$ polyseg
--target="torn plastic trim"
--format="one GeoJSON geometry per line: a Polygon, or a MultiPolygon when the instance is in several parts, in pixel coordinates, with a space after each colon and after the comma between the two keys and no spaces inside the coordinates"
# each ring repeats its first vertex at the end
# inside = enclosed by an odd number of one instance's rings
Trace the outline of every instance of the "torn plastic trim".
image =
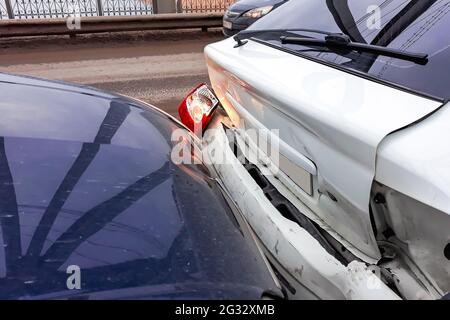
{"type": "Polygon", "coordinates": [[[263,191],[266,197],[272,204],[285,218],[298,224],[308,232],[311,236],[315,238],[326,251],[344,265],[348,265],[349,262],[334,248],[324,236],[316,224],[309,219],[277,191],[270,183],[267,179],[259,170],[256,165],[246,162],[244,167],[250,174],[263,191]]]}
{"type": "MultiPolygon", "coordinates": [[[[383,253],[384,259],[399,260],[404,264],[406,269],[426,291],[431,299],[439,298],[449,291],[450,285],[449,277],[450,273],[450,265],[445,254],[445,248],[450,241],[449,233],[450,219],[447,213],[440,211],[378,182],[373,183],[371,206],[378,231],[377,240],[380,247],[389,251],[383,253]]],[[[423,294],[416,299],[426,298],[423,294]]]]}
{"type": "MultiPolygon", "coordinates": [[[[310,196],[305,192],[296,184],[282,171],[272,163],[271,159],[263,154],[258,153],[258,148],[254,142],[249,138],[242,135],[240,130],[224,128],[225,131],[232,130],[236,141],[240,146],[246,146],[245,151],[249,152],[242,155],[248,159],[258,159],[258,162],[252,162],[258,169],[264,172],[271,172],[267,175],[264,175],[268,182],[300,212],[309,219],[316,224],[336,241],[342,244],[351,254],[368,263],[375,264],[379,261],[367,255],[353,245],[334,230],[317,214],[311,208],[312,206],[316,210],[321,210],[320,206],[312,204],[315,201],[321,200],[310,196]],[[306,202],[310,199],[310,203],[306,202]]],[[[318,197],[324,197],[319,191],[318,197]]],[[[313,184],[319,183],[316,181],[312,181],[313,184]]],[[[315,175],[314,179],[318,179],[315,175]]]]}
{"type": "Polygon", "coordinates": [[[204,157],[213,158],[215,153],[223,153],[225,162],[208,165],[215,171],[258,237],[279,262],[292,275],[307,288],[323,299],[400,299],[397,295],[388,287],[362,262],[353,261],[346,267],[326,251],[317,240],[297,224],[283,217],[265,196],[262,190],[234,155],[228,146],[229,142],[225,132],[221,127],[213,132],[206,132],[205,141],[209,141],[203,149],[204,157]],[[214,138],[210,137],[209,134],[214,134],[214,138]]]}

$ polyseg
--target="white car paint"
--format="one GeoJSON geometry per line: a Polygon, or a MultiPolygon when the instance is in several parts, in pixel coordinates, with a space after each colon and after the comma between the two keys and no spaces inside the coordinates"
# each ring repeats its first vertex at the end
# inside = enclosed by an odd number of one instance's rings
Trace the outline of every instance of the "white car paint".
{"type": "MultiPolygon", "coordinates": [[[[224,130],[206,131],[205,140],[209,142],[203,150],[204,158],[210,159],[218,157],[218,153],[224,153],[219,157],[229,160],[214,164],[214,170],[236,203],[263,244],[272,251],[277,258],[304,287],[301,294],[302,298],[315,299],[343,299],[396,300],[400,298],[378,278],[364,263],[353,261],[347,267],[343,265],[331,255],[305,230],[296,224],[284,218],[267,199],[260,188],[232,153],[231,149],[222,147],[229,143],[224,130]]],[[[206,163],[213,163],[209,159],[206,163]]]]}
{"type": "Polygon", "coordinates": [[[355,254],[365,259],[379,260],[380,256],[370,225],[369,210],[370,191],[375,174],[377,148],[386,136],[426,116],[440,107],[441,103],[365,79],[270,47],[250,40],[246,45],[236,48],[232,38],[208,46],[205,50],[211,82],[215,91],[228,113],[236,115],[233,121],[239,127],[243,119],[248,124],[260,123],[263,129],[279,129],[280,139],[295,151],[288,155],[294,163],[300,162],[303,156],[309,159],[317,166],[316,189],[315,196],[311,198],[303,196],[302,200],[332,228],[356,248],[355,254]],[[328,191],[339,200],[336,204],[325,195],[328,191]]]}
{"type": "Polygon", "coordinates": [[[384,140],[379,149],[376,172],[376,180],[396,190],[400,190],[406,195],[450,215],[450,126],[449,122],[450,116],[450,102],[432,115],[428,119],[414,126],[391,135],[384,140]]]}
{"type": "MultiPolygon", "coordinates": [[[[260,129],[279,145],[281,159],[277,164],[270,158],[252,161],[261,171],[270,168],[264,175],[285,199],[361,261],[354,260],[346,267],[323,249],[318,241],[297,224],[283,217],[267,198],[243,166],[236,162],[230,165],[215,163],[212,168],[222,180],[267,249],[298,283],[305,287],[304,296],[331,299],[399,298],[382,282],[381,291],[374,293],[365,276],[370,265],[388,273],[404,297],[414,299],[436,299],[449,291],[450,267],[441,250],[450,240],[448,214],[450,210],[450,172],[447,164],[450,157],[450,145],[445,141],[448,131],[449,107],[431,99],[281,51],[251,40],[236,49],[232,38],[208,46],[205,51],[212,86],[227,114],[227,121],[238,138],[250,147],[245,157],[260,153],[258,142],[246,133],[245,129],[260,129]],[[393,229],[396,239],[386,242],[384,233],[375,235],[373,227],[379,230],[393,229]],[[357,277],[366,284],[360,287],[350,281],[355,265],[359,271],[357,277]],[[385,194],[387,202],[374,202],[376,192],[385,194]],[[381,245],[385,256],[393,256],[389,263],[381,263],[381,245]],[[374,211],[374,221],[371,221],[370,206],[374,211]],[[280,136],[274,136],[272,129],[277,129],[280,136]]],[[[225,142],[219,140],[209,144],[205,152],[230,152],[225,142]]]]}
{"type": "Polygon", "coordinates": [[[407,245],[404,249],[419,267],[429,282],[434,283],[433,287],[444,294],[450,290],[450,267],[449,256],[445,257],[443,253],[445,245],[450,246],[450,144],[448,140],[450,133],[449,121],[450,117],[450,104],[447,104],[424,121],[413,126],[395,133],[386,138],[379,147],[377,160],[376,181],[399,192],[387,192],[387,200],[390,205],[390,224],[398,238],[407,245]]]}

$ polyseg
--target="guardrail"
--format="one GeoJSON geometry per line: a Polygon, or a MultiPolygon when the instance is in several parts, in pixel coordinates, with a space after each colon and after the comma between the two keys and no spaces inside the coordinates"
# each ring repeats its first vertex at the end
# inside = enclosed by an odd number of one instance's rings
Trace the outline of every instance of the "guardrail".
{"type": "Polygon", "coordinates": [[[131,16],[99,17],[74,17],[50,19],[32,19],[20,20],[20,19],[0,21],[0,38],[11,37],[54,35],[72,35],[88,33],[114,32],[127,31],[153,30],[176,29],[185,29],[200,28],[205,31],[209,28],[222,27],[223,13],[205,13],[203,14],[167,14],[131,16]]]}

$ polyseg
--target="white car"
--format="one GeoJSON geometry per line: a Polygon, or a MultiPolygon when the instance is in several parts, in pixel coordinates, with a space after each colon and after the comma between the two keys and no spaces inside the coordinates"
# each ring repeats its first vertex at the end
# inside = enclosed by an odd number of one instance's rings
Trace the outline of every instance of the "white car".
{"type": "Polygon", "coordinates": [[[190,95],[180,107],[181,120],[192,129],[200,123],[204,147],[203,156],[214,160],[218,154],[226,155],[227,161],[210,161],[210,168],[218,175],[261,242],[289,297],[304,299],[442,299],[450,290],[450,50],[450,0],[393,1],[375,0],[291,0],[233,38],[209,45],[205,50],[213,94],[204,85],[190,95]]]}

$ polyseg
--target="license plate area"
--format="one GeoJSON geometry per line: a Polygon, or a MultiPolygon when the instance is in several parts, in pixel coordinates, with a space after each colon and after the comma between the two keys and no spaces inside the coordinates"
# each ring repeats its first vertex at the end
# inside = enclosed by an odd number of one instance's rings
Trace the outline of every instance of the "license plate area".
{"type": "MultiPolygon", "coordinates": [[[[252,163],[256,165],[259,164],[255,160],[255,152],[260,155],[264,154],[267,159],[271,159],[271,154],[266,153],[268,150],[273,151],[271,143],[272,140],[265,140],[261,135],[257,141],[258,142],[253,141],[250,137],[243,137],[239,135],[234,131],[224,126],[224,129],[229,135],[231,131],[234,138],[230,147],[241,161],[243,156],[245,158],[245,162],[252,163]]],[[[278,168],[286,177],[279,177],[282,181],[286,180],[285,178],[289,179],[298,187],[309,196],[313,196],[314,193],[313,188],[313,175],[293,162],[283,154],[279,153],[278,155],[277,164],[278,168]]],[[[266,174],[274,175],[276,172],[272,172],[269,165],[266,174]]]]}

